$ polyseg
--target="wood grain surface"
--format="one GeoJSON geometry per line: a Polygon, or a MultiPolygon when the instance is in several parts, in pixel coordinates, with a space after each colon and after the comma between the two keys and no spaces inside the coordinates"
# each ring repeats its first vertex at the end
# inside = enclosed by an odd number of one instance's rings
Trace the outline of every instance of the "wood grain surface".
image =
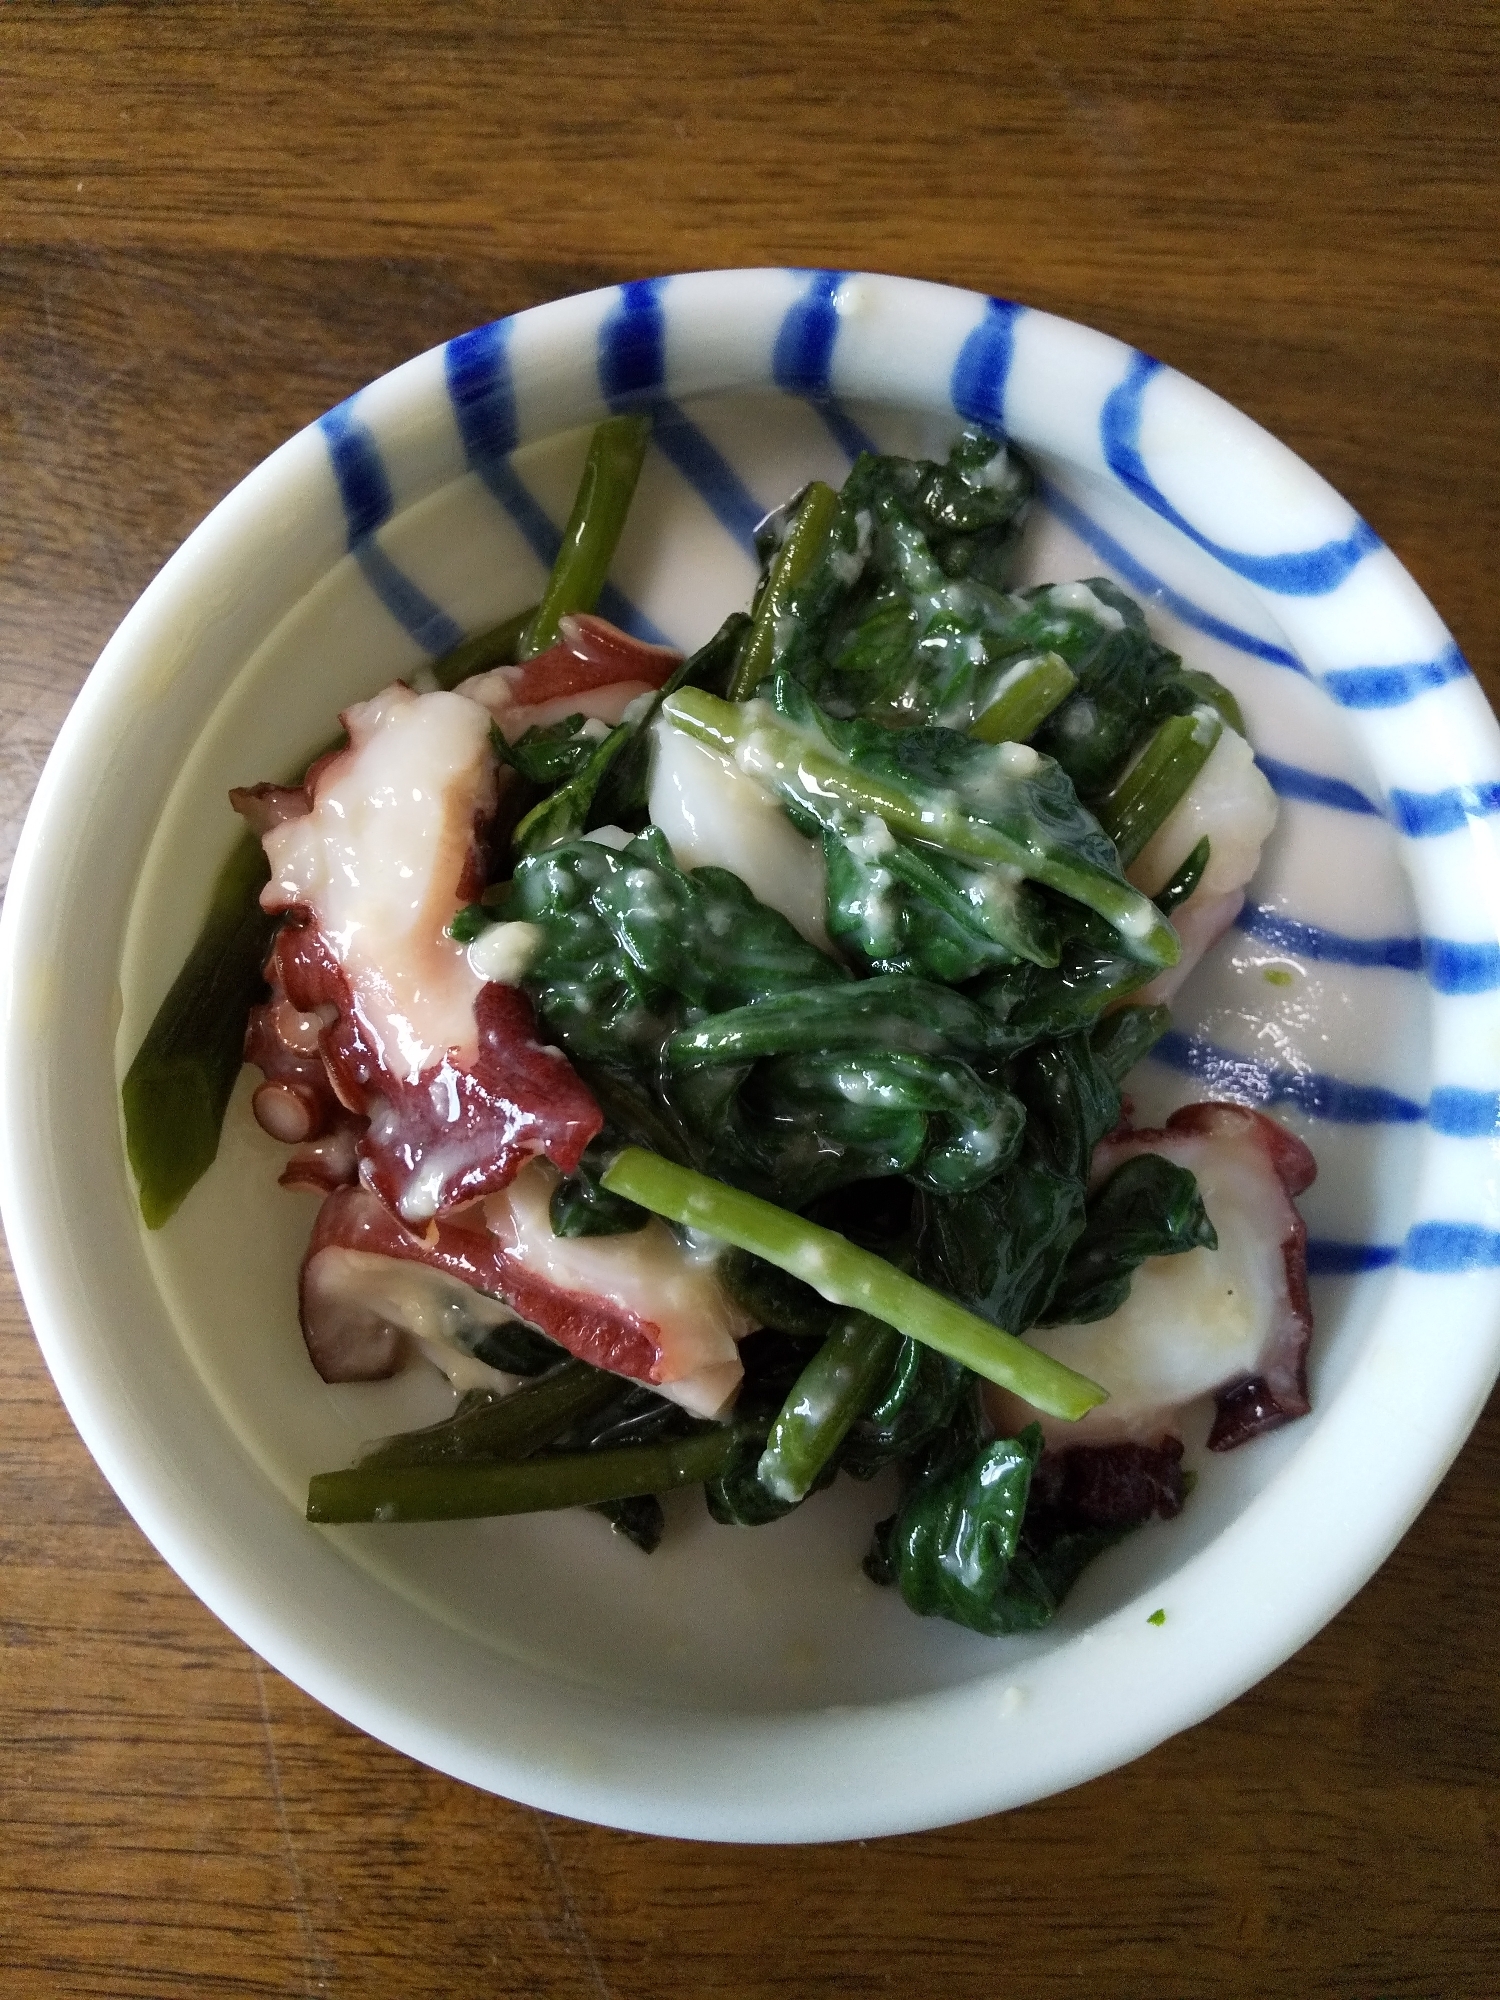
{"type": "MultiPolygon", "coordinates": [[[[7,863],[45,752],[100,645],[158,566],[212,504],[285,435],[405,356],[479,321],[582,287],[671,269],[764,262],[863,266],[971,284],[1086,320],[1159,354],[1241,405],[1324,471],[1393,546],[1437,604],[1493,696],[1500,683],[1493,572],[1500,535],[1498,12],[1479,0],[1439,6],[1068,0],[1049,8],[888,0],[328,5],[0,5],[0,863],[7,863]]],[[[579,1826],[467,1790],[356,1734],[265,1667],[202,1608],[139,1536],[75,1436],[40,1360],[7,1267],[0,1312],[0,1995],[524,1996],[1144,1995],[1495,1995],[1500,1992],[1500,1756],[1495,1655],[1500,1410],[1494,1404],[1427,1511],[1374,1582],[1292,1662],[1217,1718],[1076,1793],[940,1834],[812,1850],[695,1847],[579,1826]]]]}

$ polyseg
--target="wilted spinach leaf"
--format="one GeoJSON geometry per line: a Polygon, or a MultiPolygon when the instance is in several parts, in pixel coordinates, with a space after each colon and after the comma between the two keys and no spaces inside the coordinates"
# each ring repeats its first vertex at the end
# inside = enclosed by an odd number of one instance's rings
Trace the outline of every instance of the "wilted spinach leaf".
{"type": "Polygon", "coordinates": [[[1195,1248],[1217,1248],[1217,1236],[1191,1172],[1156,1154],[1139,1154],[1127,1160],[1089,1197],[1084,1231],[1074,1246],[1043,1316],[1045,1323],[1081,1323],[1109,1317],[1125,1303],[1135,1270],[1146,1258],[1179,1254],[1195,1248]]]}

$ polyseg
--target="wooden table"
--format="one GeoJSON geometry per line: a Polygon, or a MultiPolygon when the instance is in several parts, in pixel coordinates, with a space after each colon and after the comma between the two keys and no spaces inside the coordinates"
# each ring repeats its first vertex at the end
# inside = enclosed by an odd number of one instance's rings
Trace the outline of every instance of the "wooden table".
{"type": "MultiPolygon", "coordinates": [[[[1014,296],[1114,331],[1214,386],[1323,469],[1409,564],[1493,694],[1500,682],[1494,591],[1500,532],[1500,397],[1496,397],[1499,14],[1479,0],[1423,9],[1189,0],[1011,9],[989,0],[577,4],[8,5],[0,14],[0,849],[7,861],[44,753],[101,643],[161,562],[211,505],[285,435],[399,359],[476,322],[582,287],[675,268],[772,262],[857,266],[930,276],[1014,296]]],[[[809,1851],[693,1847],[588,1828],[469,1791],[356,1734],[266,1668],[187,1593],[127,1519],[68,1425],[6,1278],[0,1414],[0,1991],[7,1995],[707,1995],[1462,1995],[1500,1992],[1500,1765],[1494,1640],[1500,1414],[1493,1406],[1427,1512],[1374,1583],[1295,1660],[1216,1719],[1080,1792],[949,1832],[809,1851]]]]}

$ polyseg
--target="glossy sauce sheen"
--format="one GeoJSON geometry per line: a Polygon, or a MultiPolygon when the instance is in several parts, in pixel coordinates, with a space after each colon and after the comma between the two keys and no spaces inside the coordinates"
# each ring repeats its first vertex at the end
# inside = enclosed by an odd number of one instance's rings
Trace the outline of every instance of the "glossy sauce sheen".
{"type": "Polygon", "coordinates": [[[374,1380],[403,1366],[411,1341],[446,1340],[460,1355],[484,1328],[515,1316],[539,1328],[574,1355],[651,1386],[699,1416],[717,1416],[732,1399],[742,1373],[735,1345],[754,1323],[721,1287],[713,1262],[687,1250],[664,1224],[654,1220],[639,1232],[603,1238],[557,1239],[551,1231],[547,1207],[558,1177],[545,1163],[534,1162],[506,1189],[441,1220],[420,1237],[401,1227],[385,1206],[365,1189],[343,1189],[323,1204],[301,1277],[303,1326],[314,1363],[326,1380],[374,1380]],[[398,1260],[423,1274],[416,1284],[401,1283],[380,1270],[398,1260]]]}
{"type": "Polygon", "coordinates": [[[345,978],[378,1063],[394,1078],[410,1083],[450,1053],[462,1065],[478,1053],[474,1005],[481,983],[463,948],[445,934],[471,870],[476,826],[495,810],[496,781],[485,710],[457,693],[418,694],[397,684],[345,713],[351,745],[316,774],[310,811],[271,829],[264,839],[273,875],[261,901],[272,912],[301,906],[310,912],[345,978]]]}
{"type": "MultiPolygon", "coordinates": [[[[369,1123],[356,1144],[359,1175],[407,1224],[422,1225],[442,1210],[505,1185],[527,1159],[544,1152],[570,1172],[602,1122],[591,1096],[561,1054],[540,1042],[530,1004],[517,988],[487,979],[446,927],[484,880],[477,832],[495,808],[497,785],[486,710],[456,693],[417,694],[397,683],[344,715],[351,743],[310,772],[305,812],[283,819],[264,834],[273,873],[263,904],[287,914],[272,958],[273,1001],[251,1024],[250,1054],[275,1054],[279,1096],[261,1107],[272,1133],[291,1131],[288,1087],[302,1088],[296,1052],[280,1048],[276,1024],[320,1013],[319,1053],[341,1107],[369,1123]]],[[[330,1178],[321,1159],[303,1176],[325,1186],[330,1178]]],[[[326,1115],[304,1135],[315,1143],[330,1122],[326,1115]]]]}
{"type": "Polygon", "coordinates": [[[820,847],[796,831],[773,793],[728,758],[663,720],[654,726],[649,801],[650,819],[665,835],[676,861],[684,869],[715,865],[739,875],[760,902],[779,911],[809,943],[826,952],[831,950],[825,923],[826,873],[820,847]]]}

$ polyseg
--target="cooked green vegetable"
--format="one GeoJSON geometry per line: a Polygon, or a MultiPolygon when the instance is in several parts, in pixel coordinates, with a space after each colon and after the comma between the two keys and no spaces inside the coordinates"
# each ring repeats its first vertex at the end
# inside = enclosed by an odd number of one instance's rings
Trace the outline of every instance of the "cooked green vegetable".
{"type": "Polygon", "coordinates": [[[795,1504],[806,1495],[855,1422],[889,1376],[902,1339],[891,1327],[862,1313],[845,1314],[797,1380],[773,1425],[756,1469],[759,1483],[779,1500],[795,1504]]]}
{"type": "Polygon", "coordinates": [[[852,1425],[839,1456],[840,1469],[859,1479],[870,1480],[888,1466],[911,1462],[933,1439],[948,1432],[961,1402],[972,1394],[975,1378],[969,1369],[919,1342],[906,1338],[901,1342],[893,1370],[881,1391],[852,1425]]]}
{"type": "Polygon", "coordinates": [[[1202,878],[1210,857],[1210,842],[1206,837],[1200,840],[1168,883],[1154,899],[1159,909],[1168,916],[1192,895],[1202,878]]]}
{"type": "Polygon", "coordinates": [[[1149,900],[1124,880],[1107,837],[1080,807],[1059,767],[1022,746],[983,744],[945,729],[886,730],[865,721],[840,724],[823,714],[792,680],[777,680],[770,701],[730,704],[698,690],[681,690],[665,702],[662,711],[672,724],[724,753],[805,818],[846,838],[850,822],[874,818],[893,834],[973,867],[983,876],[978,896],[991,895],[1003,906],[1016,903],[1015,877],[1023,876],[1097,912],[1111,924],[1127,954],[1155,968],[1175,964],[1181,950],[1175,933],[1149,900]]]}
{"type": "Polygon", "coordinates": [[[986,706],[970,727],[969,734],[983,742],[1027,741],[1047,717],[1077,686],[1077,676],[1058,652],[1047,652],[1024,658],[1006,671],[986,706]]]}
{"type": "Polygon", "coordinates": [[[1033,1479],[1043,1446],[1040,1429],[1032,1425],[1018,1437],[985,1443],[971,1402],[946,1438],[930,1447],[896,1515],[878,1528],[865,1569],[875,1582],[898,1584],[905,1602],[919,1614],[941,1616],[989,1636],[1029,1631],[1047,1624],[1085,1566],[1131,1531],[1129,1526],[1077,1527],[1034,1505],[1033,1479]]]}
{"type": "Polygon", "coordinates": [[[772,668],[776,656],[778,627],[794,616],[793,605],[798,592],[818,570],[826,554],[840,504],[838,495],[823,482],[814,481],[807,487],[781,529],[781,537],[772,556],[753,611],[751,625],[741,641],[729,690],[730,699],[743,700],[772,668]]]}
{"type": "Polygon", "coordinates": [[[797,1277],[833,1304],[861,1311],[959,1361],[1050,1414],[1076,1418],[1104,1398],[1097,1386],[994,1326],[985,1323],[891,1265],[840,1236],[759,1199],[636,1148],[625,1148],[603,1177],[603,1186],[677,1223],[747,1250],[797,1277]]]}
{"type": "Polygon", "coordinates": [[[544,594],[520,642],[517,657],[524,661],[556,642],[561,619],[569,613],[592,611],[605,580],[635,491],[650,434],[650,420],[636,415],[607,419],[594,431],[580,484],[544,594]]]}
{"type": "Polygon", "coordinates": [[[1033,1044],[1010,1065],[1011,1083],[1027,1112],[1023,1142],[1015,1161],[980,1188],[955,1194],[923,1193],[918,1196],[917,1270],[924,1279],[996,1326],[1028,1328],[1044,1313],[1085,1224],[1089,1167],[1095,1145],[1119,1121],[1120,1097],[1116,1079],[1084,1033],[1033,1044]]]}
{"type": "Polygon", "coordinates": [[[499,1461],[407,1466],[363,1466],[315,1475],[308,1486],[307,1520],[326,1524],[454,1520],[536,1512],[625,1501],[703,1482],[725,1468],[737,1445],[737,1431],[726,1426],[667,1443],[534,1457],[516,1462],[499,1461]]]}
{"type": "Polygon", "coordinates": [[[215,882],[206,919],[187,959],[165,997],[121,1085],[128,1158],[138,1181],[142,1215],[149,1229],[161,1228],[216,1157],[223,1118],[241,1066],[247,1016],[264,991],[262,971],[275,923],[259,909],[259,894],[270,873],[261,843],[247,832],[237,843],[215,882]]]}
{"type": "Polygon", "coordinates": [[[619,1378],[581,1361],[571,1359],[502,1398],[479,1391],[468,1394],[451,1417],[428,1428],[387,1438],[361,1454],[360,1468],[448,1464],[488,1460],[520,1460],[560,1436],[563,1432],[619,1401],[622,1387],[619,1378]]]}
{"type": "Polygon", "coordinates": [[[988,1040],[987,1016],[959,994],[917,980],[855,981],[724,870],[677,868],[659,830],[651,829],[620,851],[580,839],[520,862],[505,914],[536,924],[544,940],[522,980],[552,1036],[595,1087],[617,1134],[799,1206],[848,1181],[909,1172],[931,1185],[966,1184],[1003,1160],[1018,1136],[1019,1115],[1001,1081],[981,1075],[968,1058],[988,1040]]]}
{"type": "Polygon", "coordinates": [[[1206,1213],[1193,1174],[1158,1155],[1142,1154],[1123,1162],[1088,1199],[1084,1229],[1072,1248],[1057,1287],[1048,1302],[1043,1320],[1053,1323],[1080,1323],[1109,1317],[1125,1303],[1134,1271],[1146,1258],[1177,1254],[1195,1248],[1217,1249],[1218,1236],[1206,1213]]]}
{"type": "MultiPolygon", "coordinates": [[[[975,430],[961,434],[945,463],[863,455],[847,477],[829,528],[793,589],[779,601],[768,644],[732,691],[743,698],[770,672],[786,671],[809,687],[830,713],[908,725],[933,720],[964,729],[990,701],[1019,649],[1002,647],[991,661],[980,634],[994,606],[1005,603],[999,587],[1033,487],[1029,468],[997,441],[975,430]]],[[[786,509],[767,523],[761,552],[769,567],[788,518],[786,509]]]]}
{"type": "Polygon", "coordinates": [[[436,662],[429,671],[437,687],[451,691],[463,681],[493,668],[514,663],[521,636],[536,614],[538,606],[531,605],[496,625],[466,639],[436,662]]]}
{"type": "Polygon", "coordinates": [[[1055,1608],[1020,1545],[1033,1471],[1043,1449],[1040,1429],[1033,1425],[1021,1438],[986,1441],[971,1399],[948,1434],[931,1447],[895,1518],[877,1535],[876,1580],[897,1582],[907,1605],[921,1615],[938,1615],[987,1635],[1028,1630],[1045,1623],[1055,1608]]]}
{"type": "Polygon", "coordinates": [[[1114,841],[1122,864],[1133,862],[1182,799],[1208,759],[1224,727],[1216,712],[1205,706],[1161,722],[1139,758],[1095,807],[1099,822],[1114,841]]]}

